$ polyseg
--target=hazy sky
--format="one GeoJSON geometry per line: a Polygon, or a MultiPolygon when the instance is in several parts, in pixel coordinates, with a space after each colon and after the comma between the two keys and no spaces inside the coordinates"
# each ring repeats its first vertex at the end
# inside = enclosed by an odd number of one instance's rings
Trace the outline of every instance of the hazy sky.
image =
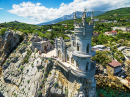
{"type": "Polygon", "coordinates": [[[82,10],[87,9],[90,11],[94,10],[95,11],[106,11],[119,8],[126,7],[130,7],[130,0],[0,0],[0,23],[3,22],[7,22],[16,20],[22,22],[33,24],[39,24],[37,23],[47,22],[55,19],[60,17],[64,15],[68,15],[74,12],[75,11],[84,11],[82,10]]]}

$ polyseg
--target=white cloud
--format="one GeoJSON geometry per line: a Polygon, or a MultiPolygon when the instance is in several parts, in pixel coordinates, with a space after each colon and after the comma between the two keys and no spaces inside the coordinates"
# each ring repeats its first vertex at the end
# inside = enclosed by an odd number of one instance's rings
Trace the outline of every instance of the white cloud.
{"type": "Polygon", "coordinates": [[[4,9],[2,8],[0,8],[0,9],[4,9]]]}
{"type": "Polygon", "coordinates": [[[16,14],[19,16],[26,17],[26,18],[30,18],[37,21],[38,22],[34,22],[37,23],[46,22],[60,17],[64,15],[66,15],[70,14],[75,11],[82,11],[87,8],[89,10],[97,10],[104,11],[118,8],[125,7],[129,7],[130,5],[130,4],[129,0],[74,0],[74,1],[68,4],[63,3],[58,7],[60,8],[46,8],[45,6],[41,6],[41,3],[34,3],[36,4],[29,2],[25,2],[18,4],[13,4],[12,9],[8,11],[11,13],[16,14]]]}
{"type": "Polygon", "coordinates": [[[3,23],[1,20],[0,23],[3,23]]]}

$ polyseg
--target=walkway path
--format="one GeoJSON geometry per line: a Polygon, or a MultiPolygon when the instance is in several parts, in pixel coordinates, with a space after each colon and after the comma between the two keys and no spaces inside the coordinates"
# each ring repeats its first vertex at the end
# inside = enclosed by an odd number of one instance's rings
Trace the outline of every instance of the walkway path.
{"type": "MultiPolygon", "coordinates": [[[[52,50],[47,53],[42,53],[42,55],[40,56],[44,57],[47,56],[45,57],[50,57],[50,59],[53,55],[55,58],[56,54],[56,49],[55,49],[53,50],[52,50]]],[[[76,68],[70,64],[66,62],[62,62],[61,60],[57,58],[58,62],[59,61],[67,67],[71,67],[72,69],[76,70],[76,68]]]]}
{"type": "Polygon", "coordinates": [[[43,54],[40,56],[44,57],[42,56],[46,57],[44,56],[49,57],[56,56],[56,49],[54,49],[52,50],[47,53],[41,53],[43,54]]]}

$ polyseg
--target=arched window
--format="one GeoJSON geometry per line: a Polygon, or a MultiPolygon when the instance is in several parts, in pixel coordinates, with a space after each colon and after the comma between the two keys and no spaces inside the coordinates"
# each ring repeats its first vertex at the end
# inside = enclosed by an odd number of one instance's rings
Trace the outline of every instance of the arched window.
{"type": "Polygon", "coordinates": [[[75,48],[76,44],[75,41],[73,41],[73,45],[75,48]]]}
{"type": "Polygon", "coordinates": [[[86,49],[86,53],[89,53],[89,44],[88,42],[86,49]]]}
{"type": "Polygon", "coordinates": [[[79,51],[79,44],[77,42],[77,51],[79,51]]]}
{"type": "Polygon", "coordinates": [[[88,63],[87,61],[86,66],[86,72],[88,69],[89,61],[88,63]]]}
{"type": "Polygon", "coordinates": [[[69,61],[69,57],[67,53],[67,61],[69,61]]]}
{"type": "Polygon", "coordinates": [[[79,67],[79,64],[77,60],[76,62],[76,66],[79,67]]]}
{"type": "Polygon", "coordinates": [[[61,53],[62,52],[58,51],[58,57],[61,58],[61,53]]]}
{"type": "Polygon", "coordinates": [[[74,60],[72,56],[71,59],[71,63],[74,64],[74,60]]]}

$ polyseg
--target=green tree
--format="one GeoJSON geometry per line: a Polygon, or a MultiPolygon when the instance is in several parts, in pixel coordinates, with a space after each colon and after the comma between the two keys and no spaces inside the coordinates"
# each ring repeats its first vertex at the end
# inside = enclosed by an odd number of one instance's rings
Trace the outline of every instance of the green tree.
{"type": "Polygon", "coordinates": [[[6,28],[2,28],[0,31],[0,35],[4,35],[5,31],[7,31],[6,28]]]}
{"type": "Polygon", "coordinates": [[[96,62],[101,64],[105,67],[107,63],[111,62],[111,60],[107,55],[110,53],[106,51],[96,51],[96,54],[93,58],[92,56],[92,60],[96,61],[96,62]]]}

